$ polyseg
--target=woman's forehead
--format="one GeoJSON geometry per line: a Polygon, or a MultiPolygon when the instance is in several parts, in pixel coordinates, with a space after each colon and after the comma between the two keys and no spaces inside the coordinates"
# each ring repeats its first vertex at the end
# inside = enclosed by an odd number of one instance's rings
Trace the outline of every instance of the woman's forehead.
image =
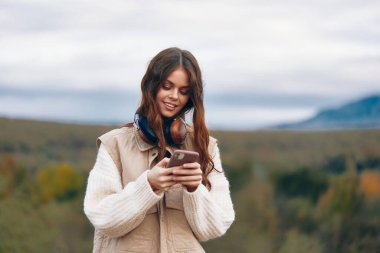
{"type": "Polygon", "coordinates": [[[189,77],[187,71],[186,72],[183,68],[179,68],[170,73],[166,80],[167,81],[174,85],[181,86],[189,86],[189,77]]]}

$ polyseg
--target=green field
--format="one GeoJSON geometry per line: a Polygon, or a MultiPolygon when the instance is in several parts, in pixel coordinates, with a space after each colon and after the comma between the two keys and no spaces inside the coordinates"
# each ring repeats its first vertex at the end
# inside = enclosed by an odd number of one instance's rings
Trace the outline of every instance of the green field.
{"type": "MultiPolygon", "coordinates": [[[[225,236],[204,244],[207,252],[264,252],[268,253],[366,252],[378,252],[380,248],[380,130],[348,130],[342,131],[304,132],[282,131],[224,132],[216,131],[211,134],[219,140],[224,169],[230,181],[233,200],[236,212],[236,221],[225,236]]],[[[115,127],[64,124],[23,120],[0,119],[0,252],[91,252],[93,229],[83,214],[82,205],[87,175],[94,163],[96,155],[95,141],[97,136],[115,127]]]]}

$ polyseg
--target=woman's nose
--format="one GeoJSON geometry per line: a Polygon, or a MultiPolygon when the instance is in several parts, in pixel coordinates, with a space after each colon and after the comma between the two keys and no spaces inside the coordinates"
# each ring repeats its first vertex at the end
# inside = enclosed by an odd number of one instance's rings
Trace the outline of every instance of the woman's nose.
{"type": "Polygon", "coordinates": [[[177,99],[178,97],[178,91],[179,93],[178,89],[173,89],[171,93],[170,92],[170,97],[174,99],[177,99]]]}

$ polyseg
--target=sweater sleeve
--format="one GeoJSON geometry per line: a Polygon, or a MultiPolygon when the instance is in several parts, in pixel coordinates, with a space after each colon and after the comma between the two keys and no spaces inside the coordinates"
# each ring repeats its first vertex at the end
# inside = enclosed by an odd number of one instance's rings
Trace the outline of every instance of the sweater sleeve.
{"type": "Polygon", "coordinates": [[[209,175],[208,178],[211,184],[211,188],[210,192],[202,183],[194,192],[188,192],[184,187],[183,201],[185,214],[190,226],[197,238],[201,241],[206,241],[223,235],[231,225],[234,220],[235,215],[229,189],[229,183],[222,169],[219,151],[218,147],[216,146],[213,156],[213,160],[215,167],[218,171],[213,170],[209,175]]]}
{"type": "Polygon", "coordinates": [[[94,227],[104,234],[110,237],[119,237],[124,235],[139,225],[143,220],[148,209],[158,202],[163,197],[162,193],[158,195],[151,188],[147,179],[147,170],[143,173],[134,181],[129,183],[123,188],[122,186],[120,173],[112,159],[103,145],[100,145],[95,164],[89,175],[85,198],[84,199],[84,212],[94,227]]]}

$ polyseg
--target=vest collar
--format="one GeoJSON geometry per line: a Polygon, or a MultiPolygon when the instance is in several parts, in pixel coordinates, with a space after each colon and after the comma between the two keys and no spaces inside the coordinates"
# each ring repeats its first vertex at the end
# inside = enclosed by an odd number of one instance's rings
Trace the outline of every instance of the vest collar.
{"type": "Polygon", "coordinates": [[[155,147],[157,146],[152,144],[151,144],[144,141],[139,134],[137,129],[135,128],[137,127],[133,127],[133,130],[134,138],[140,151],[146,151],[155,147]]]}
{"type": "MultiPolygon", "coordinates": [[[[157,145],[155,145],[148,143],[142,139],[136,128],[137,127],[133,127],[133,132],[134,138],[140,151],[146,151],[151,149],[157,147],[157,145]]],[[[168,151],[172,154],[174,151],[173,147],[167,146],[166,149],[168,151]]]]}

